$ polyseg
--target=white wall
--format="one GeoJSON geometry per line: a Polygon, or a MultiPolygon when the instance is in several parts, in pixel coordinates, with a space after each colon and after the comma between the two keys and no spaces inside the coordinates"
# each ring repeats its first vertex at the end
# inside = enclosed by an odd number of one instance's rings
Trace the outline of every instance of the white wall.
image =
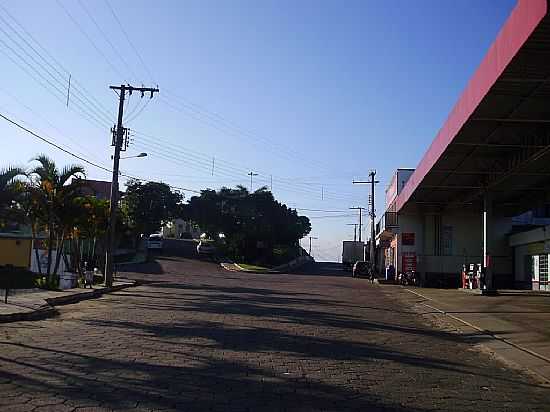
{"type": "MultiPolygon", "coordinates": [[[[402,253],[407,251],[416,252],[417,256],[417,271],[422,272],[445,273],[460,273],[463,263],[481,263],[483,254],[483,231],[481,214],[467,214],[456,212],[446,212],[441,215],[440,227],[442,231],[439,235],[441,244],[440,255],[435,255],[435,246],[436,238],[434,218],[434,214],[418,215],[399,215],[398,270],[402,270],[402,253]],[[400,234],[406,232],[415,233],[415,246],[402,246],[400,234]],[[445,248],[443,242],[443,231],[446,226],[451,228],[449,249],[445,248]]],[[[495,273],[512,273],[512,251],[508,244],[507,235],[511,228],[511,218],[495,218],[492,223],[493,233],[493,243],[492,254],[495,273]]]]}

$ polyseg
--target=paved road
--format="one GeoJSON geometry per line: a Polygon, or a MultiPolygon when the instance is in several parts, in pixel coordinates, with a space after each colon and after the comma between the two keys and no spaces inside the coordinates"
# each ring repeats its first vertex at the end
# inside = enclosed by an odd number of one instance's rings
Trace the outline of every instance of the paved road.
{"type": "Polygon", "coordinates": [[[425,411],[442,410],[465,411],[550,411],[550,391],[473,349],[473,339],[431,329],[406,307],[401,306],[379,286],[363,280],[349,278],[334,265],[315,265],[298,274],[264,275],[225,272],[213,264],[180,258],[162,258],[134,275],[151,283],[90,301],[63,307],[59,318],[0,326],[0,410],[15,411],[169,410],[188,411],[312,411],[425,411]]]}

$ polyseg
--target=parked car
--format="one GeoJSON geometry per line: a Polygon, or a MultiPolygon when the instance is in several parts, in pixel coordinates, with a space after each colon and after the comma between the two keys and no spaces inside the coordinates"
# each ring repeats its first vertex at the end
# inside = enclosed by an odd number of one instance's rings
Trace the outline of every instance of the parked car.
{"type": "Polygon", "coordinates": [[[152,234],[148,237],[147,244],[147,249],[152,250],[162,251],[163,247],[163,236],[160,234],[152,234]]]}
{"type": "Polygon", "coordinates": [[[211,242],[206,242],[208,241],[201,240],[197,246],[197,253],[200,255],[212,255],[216,253],[216,249],[215,245],[211,242]]]}
{"type": "Polygon", "coordinates": [[[367,261],[357,261],[354,265],[353,267],[352,274],[353,277],[368,276],[369,272],[369,262],[367,261]]]}

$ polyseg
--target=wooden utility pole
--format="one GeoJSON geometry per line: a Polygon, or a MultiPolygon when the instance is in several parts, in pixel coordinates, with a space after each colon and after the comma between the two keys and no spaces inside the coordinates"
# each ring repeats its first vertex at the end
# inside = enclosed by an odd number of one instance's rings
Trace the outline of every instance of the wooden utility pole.
{"type": "Polygon", "coordinates": [[[316,240],[319,238],[315,237],[309,236],[309,255],[312,256],[311,254],[312,252],[312,240],[316,240]]]}
{"type": "Polygon", "coordinates": [[[356,223],[351,223],[346,225],[350,226],[354,226],[354,241],[358,240],[357,239],[357,228],[358,224],[356,223]]]}
{"type": "Polygon", "coordinates": [[[353,184],[371,184],[371,193],[369,201],[370,210],[369,214],[371,219],[371,228],[370,251],[369,250],[371,266],[373,269],[375,266],[375,210],[375,184],[379,184],[379,181],[375,180],[376,170],[373,170],[369,172],[370,181],[353,181],[353,184]]]}
{"type": "Polygon", "coordinates": [[[155,92],[159,92],[158,88],[135,87],[123,84],[119,86],[110,86],[111,90],[119,91],[119,98],[118,117],[116,129],[114,129],[114,140],[113,145],[115,148],[113,159],[113,171],[110,195],[110,204],[109,221],[108,236],[106,248],[105,271],[105,285],[110,288],[113,283],[113,255],[116,244],[116,216],[118,205],[118,193],[119,195],[118,185],[120,153],[123,149],[125,137],[125,130],[122,123],[124,108],[124,103],[127,91],[130,95],[135,91],[140,92],[142,98],[145,92],[150,93],[150,99],[155,92]]]}
{"type": "Polygon", "coordinates": [[[352,207],[349,209],[354,210],[359,210],[359,242],[363,241],[362,240],[362,216],[364,208],[362,207],[352,207]]]}

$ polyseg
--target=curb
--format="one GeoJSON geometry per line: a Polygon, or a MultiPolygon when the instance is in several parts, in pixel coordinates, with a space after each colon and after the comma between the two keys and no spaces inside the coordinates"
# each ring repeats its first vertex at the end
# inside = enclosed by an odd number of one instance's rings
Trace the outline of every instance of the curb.
{"type": "Polygon", "coordinates": [[[235,263],[231,263],[223,262],[219,264],[222,268],[228,271],[233,272],[251,273],[254,274],[271,274],[280,273],[280,272],[272,269],[263,271],[256,271],[248,269],[246,269],[235,263]]]}
{"type": "Polygon", "coordinates": [[[106,294],[124,289],[135,286],[137,286],[137,282],[114,286],[109,288],[92,289],[84,292],[73,295],[56,297],[46,299],[47,303],[52,306],[59,306],[76,303],[82,301],[100,297],[104,294],[106,294]]]}
{"type": "Polygon", "coordinates": [[[280,273],[280,272],[274,269],[267,269],[262,271],[256,270],[246,269],[239,265],[240,264],[235,263],[234,266],[238,267],[238,271],[248,273],[262,274],[271,273],[280,273]]]}
{"type": "Polygon", "coordinates": [[[27,312],[15,313],[4,315],[0,315],[0,323],[8,323],[22,321],[29,321],[40,320],[56,316],[58,313],[54,306],[60,306],[77,303],[81,301],[97,298],[103,295],[139,285],[138,281],[137,282],[114,286],[110,288],[93,289],[89,291],[67,296],[62,296],[44,299],[46,303],[42,305],[37,309],[27,312]]]}

